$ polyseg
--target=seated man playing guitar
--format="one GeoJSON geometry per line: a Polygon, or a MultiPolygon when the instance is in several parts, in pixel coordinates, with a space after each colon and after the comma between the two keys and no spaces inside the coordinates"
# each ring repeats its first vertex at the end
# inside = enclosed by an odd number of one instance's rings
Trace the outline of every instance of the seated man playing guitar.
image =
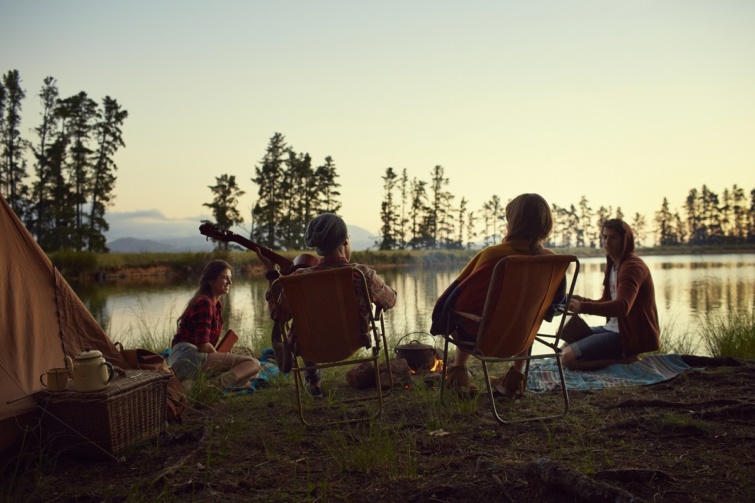
{"type": "MultiPolygon", "coordinates": [[[[316,217],[308,224],[305,235],[306,245],[316,249],[317,253],[322,257],[317,264],[311,267],[294,269],[290,274],[302,274],[350,265],[351,249],[350,239],[345,222],[333,213],[325,213],[316,217]]],[[[392,308],[396,302],[396,292],[384,283],[375,271],[361,264],[352,264],[364,273],[370,293],[370,299],[360,299],[359,310],[364,313],[364,325],[366,334],[371,302],[384,311],[392,308]]],[[[265,295],[271,316],[274,320],[287,320],[291,317],[288,311],[283,293],[278,285],[273,283],[280,275],[266,249],[257,246],[254,250],[267,270],[266,279],[271,283],[265,295]]],[[[319,370],[306,373],[307,388],[312,397],[323,397],[323,392],[319,370]]]]}

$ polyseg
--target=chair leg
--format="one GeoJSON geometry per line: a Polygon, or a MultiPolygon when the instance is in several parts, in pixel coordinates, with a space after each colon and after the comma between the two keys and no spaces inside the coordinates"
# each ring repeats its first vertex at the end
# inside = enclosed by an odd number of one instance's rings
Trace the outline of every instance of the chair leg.
{"type": "Polygon", "coordinates": [[[441,399],[441,403],[445,403],[445,387],[447,374],[448,364],[448,355],[449,341],[446,335],[443,340],[445,341],[443,355],[443,364],[441,374],[441,388],[440,393],[441,399]]]}
{"type": "Polygon", "coordinates": [[[568,413],[569,409],[569,399],[568,394],[563,367],[561,360],[561,353],[556,358],[562,390],[562,394],[564,399],[564,411],[562,415],[564,416],[568,413]]]}
{"type": "Polygon", "coordinates": [[[486,384],[487,394],[489,398],[491,405],[493,415],[496,420],[501,423],[505,424],[509,422],[503,419],[499,414],[497,410],[496,400],[495,400],[492,383],[487,364],[484,360],[480,360],[482,365],[484,377],[486,384]]]}

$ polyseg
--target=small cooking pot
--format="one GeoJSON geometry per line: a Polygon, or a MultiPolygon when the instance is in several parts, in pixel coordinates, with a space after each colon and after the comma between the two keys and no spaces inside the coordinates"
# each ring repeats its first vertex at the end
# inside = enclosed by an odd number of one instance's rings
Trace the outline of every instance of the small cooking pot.
{"type": "Polygon", "coordinates": [[[412,370],[416,371],[429,370],[435,365],[436,355],[437,353],[435,347],[430,345],[421,343],[417,340],[412,340],[406,344],[400,344],[405,338],[416,333],[411,333],[406,335],[399,340],[395,350],[397,357],[405,359],[412,370]]]}

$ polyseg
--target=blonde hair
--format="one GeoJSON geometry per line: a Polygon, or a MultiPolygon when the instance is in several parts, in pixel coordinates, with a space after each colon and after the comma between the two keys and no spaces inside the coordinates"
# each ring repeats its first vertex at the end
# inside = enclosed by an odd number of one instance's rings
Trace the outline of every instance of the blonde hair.
{"type": "Polygon", "coordinates": [[[549,205],[542,196],[532,193],[526,193],[518,196],[508,203],[505,211],[508,224],[508,231],[503,241],[509,241],[515,239],[526,239],[529,243],[529,248],[532,253],[551,233],[553,226],[553,221],[549,205]]]}

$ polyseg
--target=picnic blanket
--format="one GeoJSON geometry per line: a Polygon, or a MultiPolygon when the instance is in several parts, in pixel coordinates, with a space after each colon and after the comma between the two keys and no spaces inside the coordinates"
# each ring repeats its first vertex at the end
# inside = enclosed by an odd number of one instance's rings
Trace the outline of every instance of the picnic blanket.
{"type": "Polygon", "coordinates": [[[266,386],[281,373],[277,365],[274,352],[272,348],[265,348],[259,356],[260,367],[260,371],[256,377],[249,380],[245,385],[229,387],[223,390],[223,396],[230,397],[251,394],[257,390],[266,386]]]}
{"type": "MultiPolygon", "coordinates": [[[[683,359],[680,354],[649,355],[637,362],[630,364],[615,364],[600,370],[580,371],[564,369],[566,385],[568,390],[594,390],[609,387],[650,385],[669,380],[692,368],[683,359]]],[[[527,391],[540,392],[560,390],[561,386],[556,363],[552,358],[531,364],[527,381],[527,391]]]]}

